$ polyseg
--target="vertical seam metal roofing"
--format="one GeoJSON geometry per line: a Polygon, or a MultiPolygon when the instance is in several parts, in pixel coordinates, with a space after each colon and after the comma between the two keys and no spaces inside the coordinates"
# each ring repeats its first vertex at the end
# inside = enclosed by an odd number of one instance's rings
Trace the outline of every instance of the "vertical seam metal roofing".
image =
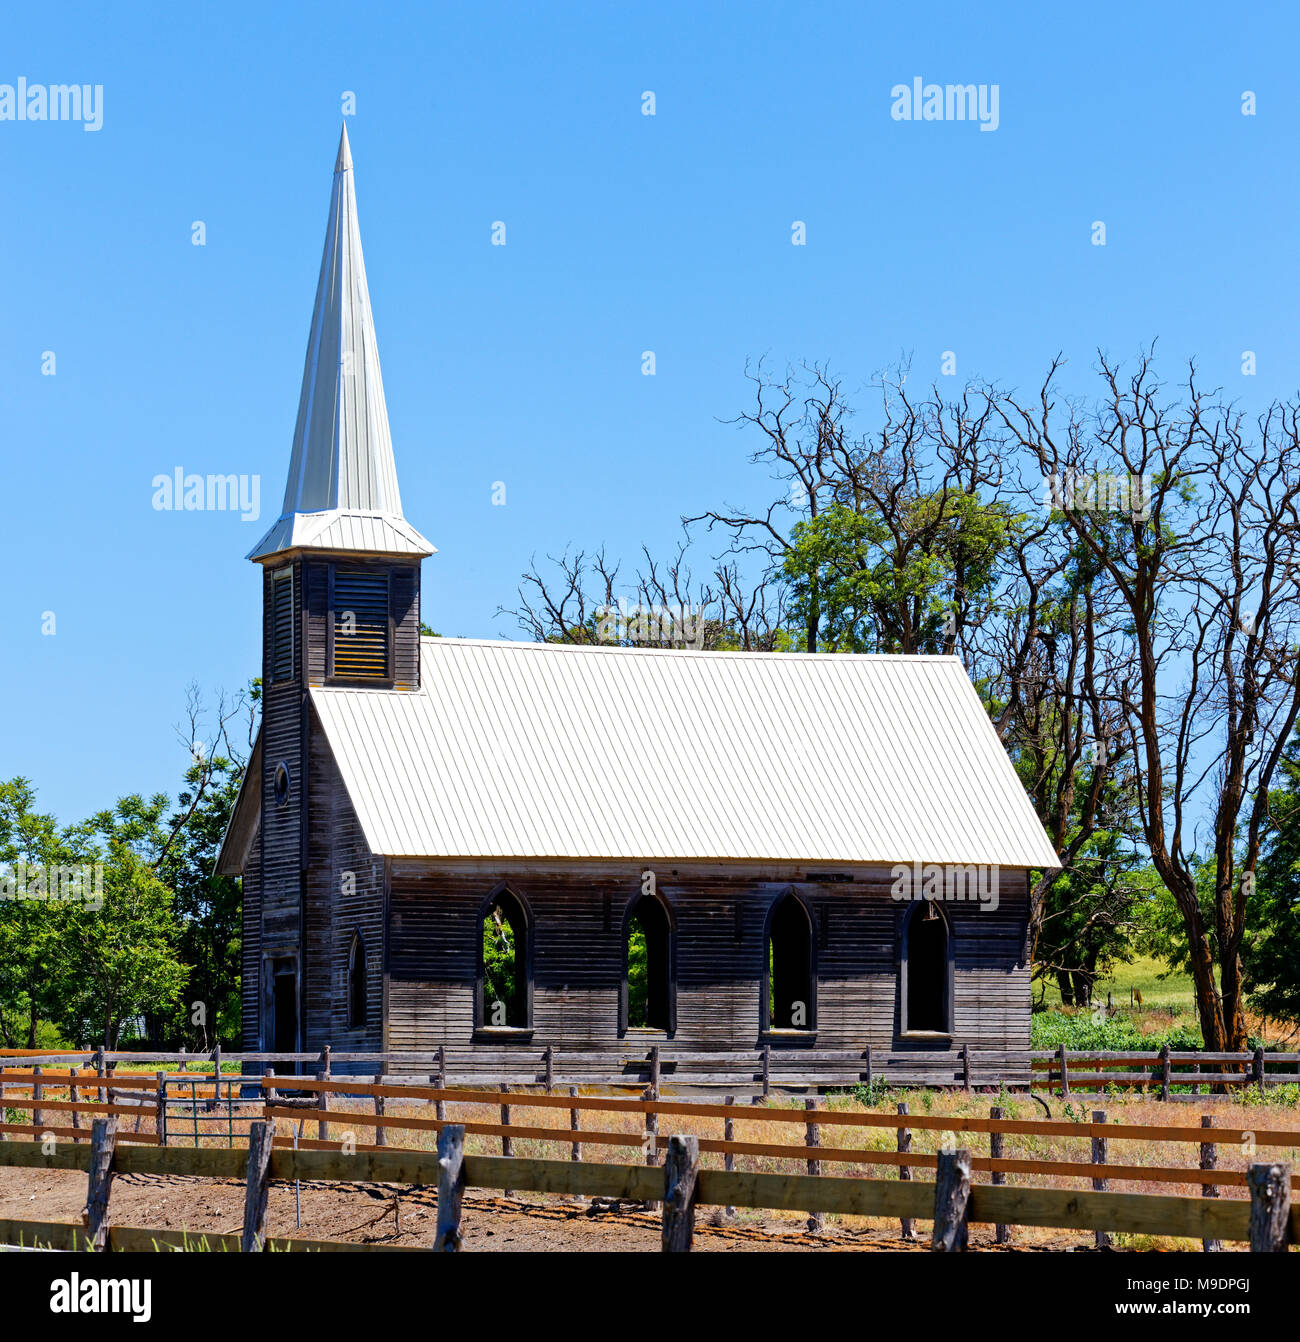
{"type": "Polygon", "coordinates": [[[956,657],[711,653],[449,639],[422,639],[420,691],[313,686],[312,699],[371,849],[388,856],[721,860],[863,863],[935,862],[1045,868],[1057,858],[961,662],[956,657]]]}
{"type": "Polygon", "coordinates": [[[403,517],[357,213],[352,159],[345,126],[342,133],[334,171],[330,208],[307,349],[289,469],[280,519],[248,556],[256,559],[299,545],[390,553],[432,554],[432,548],[403,517]],[[313,540],[308,537],[313,528],[321,533],[313,540]]]}

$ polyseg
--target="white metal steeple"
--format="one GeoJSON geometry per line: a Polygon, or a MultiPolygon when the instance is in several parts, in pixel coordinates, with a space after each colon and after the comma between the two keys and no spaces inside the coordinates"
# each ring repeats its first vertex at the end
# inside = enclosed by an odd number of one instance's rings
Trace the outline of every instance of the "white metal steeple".
{"type": "Polygon", "coordinates": [[[307,351],[290,465],[281,516],[247,557],[261,561],[289,550],[308,549],[403,555],[430,555],[436,549],[403,518],[358,223],[351,153],[345,124],[339,143],[325,243],[307,351]]]}

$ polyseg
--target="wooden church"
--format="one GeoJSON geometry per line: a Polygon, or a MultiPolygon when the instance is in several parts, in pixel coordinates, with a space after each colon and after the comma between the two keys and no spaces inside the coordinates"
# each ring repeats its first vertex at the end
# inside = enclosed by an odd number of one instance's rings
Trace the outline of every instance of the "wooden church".
{"type": "Polygon", "coordinates": [[[340,142],[282,514],[249,556],[262,572],[264,716],[217,868],[243,877],[242,1045],[249,1051],[482,1051],[557,1049],[610,1060],[643,1055],[653,1043],[671,1057],[771,1048],[808,1051],[807,1078],[818,1079],[817,1053],[870,1048],[878,1075],[951,1079],[963,1048],[973,1083],[1029,1080],[1030,982],[1022,955],[1030,871],[1055,866],[1057,858],[958,658],[700,652],[421,637],[421,564],[435,549],[403,516],[360,240],[347,130],[340,142]]]}

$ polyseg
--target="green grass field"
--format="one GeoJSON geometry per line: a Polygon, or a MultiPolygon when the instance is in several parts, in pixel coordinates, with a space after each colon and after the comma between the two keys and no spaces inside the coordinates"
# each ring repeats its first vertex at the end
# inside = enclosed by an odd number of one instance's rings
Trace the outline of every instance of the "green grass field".
{"type": "MultiPolygon", "coordinates": [[[[1138,989],[1142,995],[1144,1009],[1166,1010],[1173,1014],[1194,1012],[1194,994],[1191,976],[1181,972],[1170,973],[1165,963],[1153,957],[1137,957],[1132,962],[1116,964],[1111,976],[1098,982],[1095,996],[1105,1002],[1107,992],[1111,994],[1115,1008],[1129,1008],[1131,989],[1138,989]]],[[[1049,1006],[1059,1006],[1061,998],[1053,981],[1048,987],[1045,1000],[1049,1006]]]]}

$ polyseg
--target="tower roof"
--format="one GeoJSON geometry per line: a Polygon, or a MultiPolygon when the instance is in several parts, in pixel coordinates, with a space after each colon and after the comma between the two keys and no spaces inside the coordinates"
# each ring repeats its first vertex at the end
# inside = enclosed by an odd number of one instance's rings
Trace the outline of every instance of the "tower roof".
{"type": "Polygon", "coordinates": [[[281,516],[247,557],[261,562],[288,550],[308,548],[426,556],[435,548],[403,518],[358,222],[351,153],[345,124],[339,142],[324,249],[308,343],[290,464],[281,516]]]}

